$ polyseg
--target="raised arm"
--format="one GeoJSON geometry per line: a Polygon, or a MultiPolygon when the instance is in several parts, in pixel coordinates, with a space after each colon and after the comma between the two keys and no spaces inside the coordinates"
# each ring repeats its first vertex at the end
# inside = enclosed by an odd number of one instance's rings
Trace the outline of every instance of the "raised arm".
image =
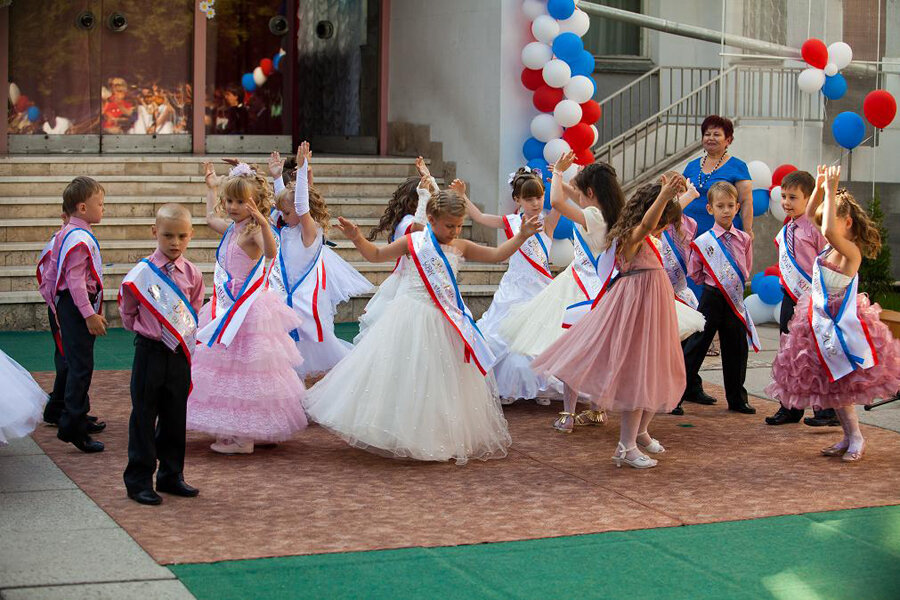
{"type": "Polygon", "coordinates": [[[309,203],[308,170],[309,144],[305,140],[298,148],[297,157],[298,170],[295,185],[294,208],[300,218],[300,223],[304,247],[310,247],[316,240],[319,234],[317,224],[310,214],[309,203]]]}
{"type": "Polygon", "coordinates": [[[554,166],[551,184],[550,200],[552,208],[556,210],[559,215],[564,216],[586,228],[586,223],[583,209],[570,200],[566,191],[563,179],[563,174],[571,165],[575,156],[574,152],[567,152],[561,156],[554,166]]]}
{"type": "Polygon", "coordinates": [[[628,241],[630,249],[643,241],[645,237],[658,228],[659,221],[663,214],[666,206],[677,194],[684,191],[685,184],[683,176],[672,173],[661,177],[662,188],[659,194],[643,217],[639,225],[634,228],[628,241]]]}
{"type": "Polygon", "coordinates": [[[684,192],[681,193],[676,197],[682,209],[684,209],[700,196],[699,192],[690,180],[686,179],[686,188],[684,192]]]}
{"type": "Polygon", "coordinates": [[[484,213],[476,206],[469,199],[466,192],[466,184],[459,179],[454,179],[449,188],[455,191],[465,200],[468,214],[473,221],[480,224],[497,229],[504,228],[503,218],[498,215],[484,213]]]}
{"type": "Polygon", "coordinates": [[[402,256],[408,254],[407,236],[402,237],[387,245],[382,246],[378,246],[366,239],[361,234],[357,225],[343,217],[338,217],[338,223],[336,226],[356,247],[360,253],[367,261],[375,263],[393,261],[402,256]]]}
{"type": "Polygon", "coordinates": [[[817,168],[817,173],[815,181],[815,188],[812,196],[807,204],[805,215],[810,222],[814,222],[814,218],[818,208],[824,198],[826,175],[826,165],[819,165],[817,168]]]}
{"type": "Polygon", "coordinates": [[[206,220],[209,227],[218,233],[223,234],[229,226],[229,222],[217,214],[215,209],[218,198],[217,191],[220,180],[210,162],[205,162],[204,165],[206,187],[207,185],[206,204],[207,209],[206,216],[206,220]]]}
{"type": "Polygon", "coordinates": [[[529,237],[542,230],[542,224],[536,215],[523,221],[519,232],[513,237],[507,240],[497,247],[483,246],[464,239],[458,239],[454,241],[462,251],[465,258],[471,261],[496,263],[505,260],[515,253],[529,237]]]}
{"type": "Polygon", "coordinates": [[[284,189],[283,172],[285,160],[281,157],[279,152],[273,151],[270,155],[267,164],[269,173],[273,179],[274,193],[276,195],[284,189]]]}
{"type": "Polygon", "coordinates": [[[855,275],[862,260],[861,251],[855,243],[845,237],[837,226],[837,188],[840,177],[841,166],[830,166],[826,169],[825,178],[824,205],[822,227],[822,233],[831,246],[841,254],[847,262],[845,274],[849,276],[855,275]]]}

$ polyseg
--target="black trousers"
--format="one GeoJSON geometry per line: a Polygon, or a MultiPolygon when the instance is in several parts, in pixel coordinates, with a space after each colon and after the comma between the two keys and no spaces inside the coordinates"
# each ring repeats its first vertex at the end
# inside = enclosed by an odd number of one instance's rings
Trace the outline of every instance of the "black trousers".
{"type": "Polygon", "coordinates": [[[683,343],[687,383],[682,400],[698,397],[703,391],[701,378],[699,372],[707,352],[717,332],[718,332],[726,398],[729,406],[738,406],[747,401],[747,393],[744,387],[748,355],[748,343],[744,326],[731,309],[724,295],[716,288],[705,285],[697,308],[705,317],[706,323],[703,331],[694,334],[683,343]]]}
{"type": "Polygon", "coordinates": [[[180,347],[173,353],[163,343],[135,334],[135,350],[131,382],[132,411],[129,422],[128,463],[124,473],[124,480],[127,490],[131,493],[153,489],[152,478],[158,462],[157,484],[173,482],[182,479],[185,453],[186,406],[191,380],[190,363],[180,347]]]}
{"type": "Polygon", "coordinates": [[[65,441],[82,440],[87,434],[86,428],[89,405],[88,395],[94,368],[94,347],[95,337],[88,330],[86,322],[66,289],[59,293],[56,307],[64,355],[57,364],[57,374],[59,380],[60,364],[65,372],[64,385],[54,385],[54,393],[59,386],[63,399],[62,411],[59,417],[59,426],[58,437],[65,441]]]}
{"type": "MultiPolygon", "coordinates": [[[[49,325],[53,339],[54,361],[56,375],[52,391],[44,410],[43,417],[44,421],[57,424],[63,411],[64,403],[65,385],[68,374],[68,367],[57,343],[59,336],[59,327],[57,323],[56,317],[50,307],[47,308],[49,325]]],[[[88,404],[88,411],[90,411],[90,400],[88,396],[87,402],[88,404]]]]}

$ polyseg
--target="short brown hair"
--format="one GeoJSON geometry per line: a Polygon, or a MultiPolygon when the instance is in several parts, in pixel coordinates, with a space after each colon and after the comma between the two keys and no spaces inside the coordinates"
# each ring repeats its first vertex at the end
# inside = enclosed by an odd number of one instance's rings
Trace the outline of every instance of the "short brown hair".
{"type": "Polygon", "coordinates": [[[812,195],[815,188],[815,179],[809,172],[797,170],[785,175],[782,181],[781,186],[782,190],[799,188],[805,197],[809,198],[812,195]]]}
{"type": "Polygon", "coordinates": [[[713,201],[714,196],[722,194],[730,196],[739,203],[739,196],[736,187],[727,181],[718,181],[711,186],[707,193],[707,204],[710,205],[713,201]]]}
{"type": "Polygon", "coordinates": [[[93,195],[99,192],[105,194],[105,190],[101,184],[92,178],[84,176],[80,176],[73,179],[66,187],[63,193],[63,211],[70,216],[76,212],[78,204],[85,202],[93,195]]]}
{"type": "Polygon", "coordinates": [[[719,128],[723,130],[726,138],[730,138],[733,137],[734,129],[733,123],[730,119],[716,115],[708,115],[701,124],[701,134],[705,134],[708,128],[719,128]]]}

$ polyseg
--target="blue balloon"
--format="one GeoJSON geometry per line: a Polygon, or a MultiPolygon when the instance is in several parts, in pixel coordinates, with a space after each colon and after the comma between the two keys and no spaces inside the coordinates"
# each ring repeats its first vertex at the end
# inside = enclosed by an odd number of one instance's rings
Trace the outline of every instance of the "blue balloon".
{"type": "Polygon", "coordinates": [[[572,16],[575,10],[575,5],[574,0],[549,0],[548,5],[548,11],[551,16],[558,20],[565,20],[572,16]]]}
{"type": "Polygon", "coordinates": [[[755,294],[759,294],[761,289],[762,283],[765,276],[765,272],[759,272],[754,275],[751,279],[751,292],[755,294]]]}
{"type": "Polygon", "coordinates": [[[540,169],[542,176],[542,180],[549,174],[549,170],[547,161],[542,158],[534,158],[529,160],[526,164],[529,168],[534,169],[540,169]]]}
{"type": "Polygon", "coordinates": [[[568,218],[561,216],[556,227],[553,232],[552,239],[573,239],[574,235],[573,222],[568,218]]]}
{"type": "Polygon", "coordinates": [[[839,72],[833,76],[827,76],[824,84],[821,90],[824,96],[829,99],[834,100],[839,99],[845,95],[848,87],[846,80],[839,72]]]}
{"type": "Polygon", "coordinates": [[[544,205],[544,209],[548,211],[552,209],[552,206],[550,200],[550,185],[545,183],[544,205]]]}
{"type": "Polygon", "coordinates": [[[543,158],[543,151],[545,143],[541,142],[535,138],[531,137],[523,144],[523,154],[526,160],[529,161],[543,158]]]}
{"type": "Polygon", "coordinates": [[[37,106],[32,106],[27,109],[27,117],[30,122],[36,122],[40,116],[40,111],[37,106]]]}
{"type": "Polygon", "coordinates": [[[279,52],[274,55],[272,61],[273,59],[273,65],[275,69],[278,69],[280,61],[284,55],[283,55],[279,52]]]}
{"type": "Polygon", "coordinates": [[[245,73],[242,77],[241,82],[244,89],[248,92],[252,92],[256,90],[257,86],[254,80],[252,73],[245,73]]]}
{"type": "Polygon", "coordinates": [[[553,40],[552,47],[553,53],[559,58],[570,64],[580,58],[584,48],[581,38],[576,34],[572,32],[565,32],[560,34],[553,40]]]}
{"type": "Polygon", "coordinates": [[[596,66],[594,57],[592,53],[584,49],[572,62],[567,61],[570,66],[572,76],[579,75],[588,76],[592,76],[596,66]]]}
{"type": "Polygon", "coordinates": [[[764,215],[769,210],[770,196],[769,190],[764,189],[752,189],[753,209],[753,213],[755,217],[764,215]]]}
{"type": "Polygon", "coordinates": [[[773,275],[763,277],[758,294],[760,298],[765,304],[774,306],[783,299],[783,295],[778,277],[773,275]]]}
{"type": "Polygon", "coordinates": [[[846,149],[851,150],[860,144],[864,137],[866,128],[863,119],[857,113],[850,111],[846,111],[837,115],[832,124],[832,133],[835,140],[838,144],[846,149]]]}

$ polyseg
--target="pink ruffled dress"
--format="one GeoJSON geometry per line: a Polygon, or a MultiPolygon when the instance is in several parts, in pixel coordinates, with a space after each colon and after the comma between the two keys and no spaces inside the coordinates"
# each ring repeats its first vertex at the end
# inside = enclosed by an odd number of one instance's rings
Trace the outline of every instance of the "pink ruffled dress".
{"type": "Polygon", "coordinates": [[[620,266],[621,275],[601,299],[599,304],[534,360],[532,368],[540,374],[556,377],[607,410],[617,412],[641,409],[654,412],[670,412],[678,403],[685,389],[686,377],[672,287],[667,275],[650,247],[642,243],[634,258],[620,266]]]}
{"type": "MultiPolygon", "coordinates": [[[[300,326],[300,318],[280,300],[276,293],[266,290],[254,301],[234,339],[228,346],[198,344],[192,358],[192,388],[187,407],[187,429],[225,437],[247,438],[258,441],[278,442],[286,440],[308,425],[301,401],[306,389],[294,368],[302,364],[302,358],[288,332],[300,326]]],[[[240,224],[236,224],[236,229],[225,249],[225,266],[234,279],[231,283],[232,292],[237,295],[255,263],[239,246],[236,234],[240,224]]],[[[208,302],[200,311],[199,318],[201,328],[211,321],[211,306],[208,302]]]]}
{"type": "MultiPolygon", "coordinates": [[[[808,317],[810,294],[800,298],[789,324],[789,333],[781,336],[781,344],[772,369],[773,382],[765,388],[766,393],[789,408],[838,408],[859,404],[866,405],[877,399],[892,397],[900,388],[900,342],[893,337],[888,327],[879,320],[880,306],[870,302],[867,295],[859,294],[857,298],[858,316],[867,328],[879,363],[869,369],[854,371],[832,383],[818,356],[817,346],[808,317]]],[[[829,309],[835,311],[839,307],[851,279],[842,273],[836,265],[823,260],[820,265],[829,299],[829,309]]]]}

